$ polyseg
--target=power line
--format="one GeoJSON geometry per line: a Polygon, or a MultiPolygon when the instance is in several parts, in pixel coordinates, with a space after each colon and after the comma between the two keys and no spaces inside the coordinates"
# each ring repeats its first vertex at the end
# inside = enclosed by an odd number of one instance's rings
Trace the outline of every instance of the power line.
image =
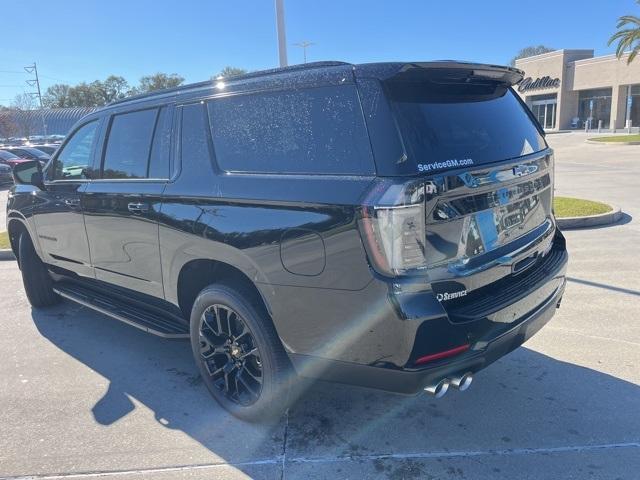
{"type": "MultiPolygon", "coordinates": [[[[71,83],[67,80],[47,75],[40,74],[40,78],[45,78],[57,81],[67,83],[71,83]]],[[[0,73],[4,73],[17,74],[24,75],[27,73],[24,71],[2,70],[0,70],[0,73]]]]}
{"type": "Polygon", "coordinates": [[[72,83],[66,80],[55,77],[54,77],[47,75],[42,75],[41,73],[40,77],[49,79],[65,83],[72,83]]]}

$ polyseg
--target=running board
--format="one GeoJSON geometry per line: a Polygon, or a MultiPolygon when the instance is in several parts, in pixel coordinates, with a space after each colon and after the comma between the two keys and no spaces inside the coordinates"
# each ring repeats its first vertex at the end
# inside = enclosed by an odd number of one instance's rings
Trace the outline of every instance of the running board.
{"type": "Polygon", "coordinates": [[[177,318],[148,309],[127,303],[123,301],[94,290],[74,284],[62,283],[53,286],[53,290],[62,297],[99,312],[151,334],[168,339],[189,339],[189,331],[187,326],[180,322],[177,318]]]}

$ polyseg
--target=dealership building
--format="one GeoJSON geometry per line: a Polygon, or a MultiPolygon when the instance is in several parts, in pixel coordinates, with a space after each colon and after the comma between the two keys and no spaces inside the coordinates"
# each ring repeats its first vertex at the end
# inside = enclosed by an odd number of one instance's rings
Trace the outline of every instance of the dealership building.
{"type": "Polygon", "coordinates": [[[621,131],[628,128],[635,130],[640,126],[640,58],[627,65],[627,54],[620,59],[613,55],[594,57],[594,50],[558,50],[547,53],[517,60],[515,66],[525,72],[525,78],[517,87],[517,91],[531,109],[543,127],[548,130],[591,129],[616,130],[621,131]]]}

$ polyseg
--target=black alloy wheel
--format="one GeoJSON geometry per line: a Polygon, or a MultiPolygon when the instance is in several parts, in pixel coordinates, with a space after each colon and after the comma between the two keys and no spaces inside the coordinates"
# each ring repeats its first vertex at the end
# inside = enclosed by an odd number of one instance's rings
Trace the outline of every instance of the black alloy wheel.
{"type": "Polygon", "coordinates": [[[258,297],[246,287],[234,287],[223,284],[212,284],[201,291],[195,299],[190,316],[190,331],[192,351],[203,382],[215,400],[230,413],[246,421],[270,422],[279,419],[294,397],[293,386],[297,386],[297,378],[270,316],[258,297]]]}
{"type": "Polygon", "coordinates": [[[259,399],[263,384],[263,374],[260,353],[255,340],[244,319],[235,311],[226,305],[215,304],[208,307],[202,314],[199,329],[200,357],[215,387],[229,400],[243,406],[250,406],[259,399]]]}

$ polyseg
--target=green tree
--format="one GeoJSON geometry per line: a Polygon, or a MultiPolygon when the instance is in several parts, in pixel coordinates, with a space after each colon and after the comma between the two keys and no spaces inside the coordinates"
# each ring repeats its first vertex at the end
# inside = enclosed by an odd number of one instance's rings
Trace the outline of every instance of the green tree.
{"type": "Polygon", "coordinates": [[[65,84],[56,84],[49,87],[43,95],[43,105],[49,108],[82,107],[99,107],[134,94],[148,92],[180,85],[184,80],[181,76],[174,74],[157,73],[153,75],[142,77],[139,86],[132,88],[124,77],[111,75],[104,80],[96,80],[90,83],[82,82],[73,86],[65,84]]]}
{"type": "Polygon", "coordinates": [[[69,89],[68,98],[70,107],[98,107],[104,105],[104,101],[98,91],[98,87],[99,81],[95,81],[91,83],[82,82],[69,89]]]}
{"type": "Polygon", "coordinates": [[[43,104],[49,108],[80,107],[92,107],[105,105],[115,100],[125,98],[129,93],[131,89],[128,83],[123,77],[111,75],[104,81],[96,80],[90,83],[83,82],[77,85],[72,86],[65,84],[56,84],[49,87],[43,96],[43,104]]]}
{"type": "Polygon", "coordinates": [[[103,91],[103,84],[99,81],[95,81],[90,83],[82,82],[74,86],[63,84],[56,84],[49,87],[43,96],[43,105],[50,108],[79,107],[93,107],[105,105],[105,95],[103,91]]]}
{"type": "Polygon", "coordinates": [[[139,86],[134,89],[131,93],[145,93],[158,90],[175,87],[180,85],[184,82],[184,78],[175,73],[167,74],[159,72],[153,75],[143,76],[140,80],[139,86]]]}
{"type": "Polygon", "coordinates": [[[43,96],[43,105],[48,108],[62,108],[70,106],[69,103],[69,91],[71,87],[66,84],[54,84],[47,88],[43,96]]]}
{"type": "Polygon", "coordinates": [[[96,96],[102,100],[103,104],[107,104],[113,101],[125,98],[129,93],[131,89],[127,81],[123,77],[111,75],[103,82],[97,81],[91,83],[93,89],[94,87],[96,96]]]}
{"type": "Polygon", "coordinates": [[[529,46],[522,49],[516,54],[516,56],[511,59],[510,64],[511,66],[515,66],[516,60],[546,53],[556,50],[543,45],[539,45],[537,46],[529,46]]]}
{"type": "MultiPolygon", "coordinates": [[[[621,58],[628,49],[630,52],[627,60],[627,64],[632,62],[640,52],[640,17],[632,15],[626,15],[621,17],[620,17],[616,26],[618,31],[612,35],[608,42],[608,46],[615,42],[619,42],[616,49],[616,57],[621,58]]],[[[640,0],[636,0],[638,4],[640,4],[640,0]]]]}
{"type": "Polygon", "coordinates": [[[231,66],[227,66],[216,75],[212,78],[226,77],[229,77],[241,75],[246,74],[248,71],[242,68],[235,67],[231,66]]]}

